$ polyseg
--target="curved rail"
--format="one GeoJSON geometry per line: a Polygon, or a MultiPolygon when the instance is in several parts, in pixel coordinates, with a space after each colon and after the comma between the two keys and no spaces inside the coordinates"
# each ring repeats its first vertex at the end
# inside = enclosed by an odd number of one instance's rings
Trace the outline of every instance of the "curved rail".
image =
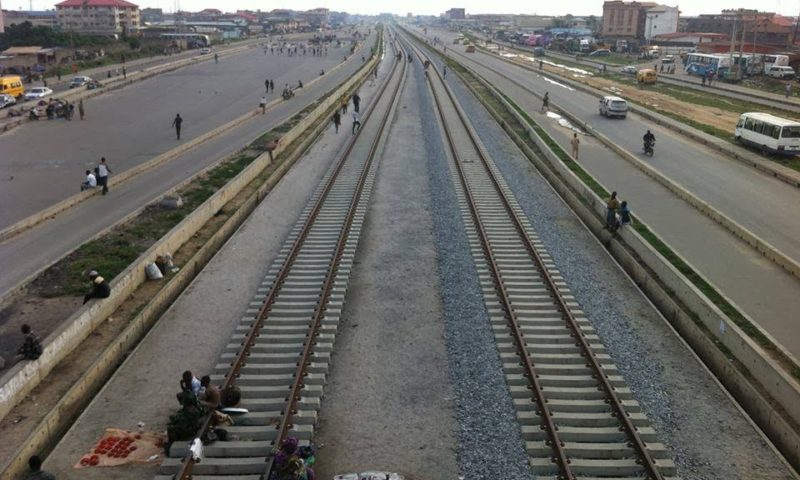
{"type": "MultiPolygon", "coordinates": [[[[482,162],[507,214],[512,218],[513,224],[545,282],[546,287],[571,334],[574,338],[613,411],[613,415],[619,420],[649,479],[660,480],[664,478],[660,472],[625,408],[620,400],[576,320],[518,215],[499,183],[497,176],[490,166],[486,155],[469,127],[469,123],[450,90],[443,81],[435,64],[431,62],[431,68],[435,71],[458,115],[458,119],[464,126],[474,148],[482,162]]],[[[547,435],[551,439],[548,443],[553,450],[554,458],[560,469],[562,478],[575,479],[564,443],[559,437],[558,428],[548,407],[548,402],[522,332],[501,272],[498,266],[482,219],[452,136],[450,127],[442,106],[443,100],[431,85],[439,116],[444,126],[449,148],[457,167],[462,186],[466,194],[471,215],[479,235],[484,253],[488,261],[503,308],[514,336],[514,342],[535,400],[539,406],[537,414],[541,415],[547,435]]],[[[431,60],[415,46],[414,52],[422,60],[431,60]]],[[[425,74],[428,81],[433,82],[429,75],[425,74]]]]}
{"type": "MultiPolygon", "coordinates": [[[[335,250],[329,269],[325,276],[322,291],[316,304],[308,334],[296,365],[297,366],[281,417],[274,445],[280,445],[292,427],[291,417],[297,413],[296,407],[310,361],[337,271],[375,154],[392,109],[390,106],[383,115],[378,133],[372,141],[366,161],[359,175],[357,183],[335,250]]],[[[312,227],[361,134],[362,129],[349,141],[345,150],[324,185],[307,218],[291,246],[288,254],[277,274],[274,282],[258,311],[222,385],[223,389],[233,385],[240,374],[241,369],[245,366],[262,328],[273,306],[312,227]]],[[[394,62],[391,73],[376,94],[376,101],[372,102],[363,117],[363,124],[370,118],[378,103],[377,99],[382,97],[395,74],[399,62],[394,62]]],[[[195,461],[190,451],[183,459],[181,468],[174,478],[180,480],[190,480],[195,461]]],[[[195,437],[201,439],[211,426],[211,415],[204,419],[200,429],[195,437]]],[[[271,455],[266,459],[267,469],[261,478],[269,478],[274,466],[274,459],[271,455]]],[[[398,82],[392,94],[393,98],[397,98],[402,82],[398,82]]],[[[405,74],[405,62],[401,75],[405,74]]]]}

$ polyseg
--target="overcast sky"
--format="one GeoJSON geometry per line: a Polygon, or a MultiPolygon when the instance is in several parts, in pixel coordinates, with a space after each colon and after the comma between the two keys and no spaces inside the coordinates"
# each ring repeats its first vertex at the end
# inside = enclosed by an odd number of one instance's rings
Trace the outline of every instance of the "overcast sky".
{"type": "MultiPolygon", "coordinates": [[[[225,11],[233,11],[237,9],[266,10],[281,8],[304,10],[319,7],[326,7],[332,10],[369,14],[390,12],[404,15],[409,12],[416,14],[437,15],[452,7],[464,7],[468,13],[519,13],[549,15],[602,15],[603,0],[571,0],[564,2],[541,2],[533,0],[407,0],[403,1],[371,0],[232,0],[130,0],[141,8],[150,7],[162,8],[166,11],[172,12],[178,4],[181,10],[195,11],[207,8],[215,8],[225,11]]],[[[702,13],[717,13],[726,8],[749,8],[780,13],[786,15],[797,16],[800,12],[800,0],[686,0],[682,2],[665,1],[665,5],[678,5],[683,15],[696,15],[702,13]]],[[[0,0],[4,9],[29,9],[29,0],[0,0]]],[[[51,9],[57,1],[51,0],[32,0],[34,10],[51,9]]]]}

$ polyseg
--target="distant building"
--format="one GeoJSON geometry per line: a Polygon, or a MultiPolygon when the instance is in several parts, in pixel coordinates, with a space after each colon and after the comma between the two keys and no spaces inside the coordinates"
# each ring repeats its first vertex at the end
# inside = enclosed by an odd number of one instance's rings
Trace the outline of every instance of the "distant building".
{"type": "Polygon", "coordinates": [[[140,10],[140,15],[142,24],[162,23],[165,19],[163,11],[161,8],[145,8],[140,10]]]}
{"type": "Polygon", "coordinates": [[[464,8],[451,8],[445,12],[445,17],[449,20],[466,20],[466,15],[464,8]]]}
{"type": "Polygon", "coordinates": [[[603,3],[603,17],[601,35],[606,38],[623,39],[643,39],[645,35],[646,13],[649,8],[659,6],[655,3],[651,2],[624,2],[620,0],[610,0],[603,3]]]}
{"type": "Polygon", "coordinates": [[[650,40],[657,35],[673,33],[678,32],[678,26],[680,13],[679,8],[661,5],[647,9],[645,15],[646,17],[644,35],[645,39],[650,40]]]}
{"type": "Polygon", "coordinates": [[[741,41],[743,31],[745,43],[767,45],[778,47],[784,47],[792,44],[794,39],[795,23],[793,19],[773,13],[748,10],[725,10],[719,14],[705,14],[689,19],[686,26],[687,31],[714,33],[721,33],[729,36],[735,33],[737,41],[741,41]]]}
{"type": "Polygon", "coordinates": [[[15,11],[0,11],[3,21],[2,28],[6,28],[12,25],[18,25],[28,21],[34,26],[44,26],[52,28],[56,27],[58,23],[57,15],[55,10],[39,11],[15,11]]]}
{"type": "Polygon", "coordinates": [[[105,35],[126,34],[138,31],[141,27],[138,6],[125,0],[66,0],[56,4],[58,16],[58,23],[62,30],[84,34],[105,35]]]}
{"type": "Polygon", "coordinates": [[[4,33],[5,29],[5,25],[4,14],[0,3],[0,33],[4,33]]]}

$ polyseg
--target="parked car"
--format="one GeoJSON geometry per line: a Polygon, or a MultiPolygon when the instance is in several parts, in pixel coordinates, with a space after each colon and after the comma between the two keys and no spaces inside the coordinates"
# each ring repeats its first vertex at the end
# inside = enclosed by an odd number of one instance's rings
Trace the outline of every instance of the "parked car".
{"type": "Polygon", "coordinates": [[[670,65],[675,63],[675,57],[672,55],[667,55],[663,57],[662,57],[660,62],[664,65],[670,65]]]}
{"type": "Polygon", "coordinates": [[[211,53],[211,48],[208,47],[204,47],[199,50],[199,53],[202,55],[211,53]]]}
{"type": "Polygon", "coordinates": [[[602,56],[609,56],[611,53],[609,49],[599,49],[589,53],[590,58],[591,57],[602,56]]]}
{"type": "Polygon", "coordinates": [[[91,77],[85,76],[76,76],[72,78],[69,84],[69,88],[75,88],[83,86],[88,84],[93,81],[91,77]]]}
{"type": "Polygon", "coordinates": [[[599,110],[600,114],[607,117],[615,117],[626,118],[628,107],[625,100],[616,96],[604,96],[600,101],[599,110]]]}
{"type": "Polygon", "coordinates": [[[638,71],[638,67],[635,65],[629,65],[622,67],[621,71],[623,74],[636,75],[638,71]]]}
{"type": "Polygon", "coordinates": [[[24,100],[29,100],[42,98],[47,96],[53,94],[53,90],[47,87],[31,87],[24,95],[24,100]]]}
{"type": "Polygon", "coordinates": [[[772,66],[765,71],[766,75],[771,77],[784,79],[789,78],[795,78],[795,72],[793,68],[788,66],[772,66]]]}
{"type": "Polygon", "coordinates": [[[7,94],[0,94],[0,109],[3,108],[16,104],[16,100],[14,96],[7,94]]]}

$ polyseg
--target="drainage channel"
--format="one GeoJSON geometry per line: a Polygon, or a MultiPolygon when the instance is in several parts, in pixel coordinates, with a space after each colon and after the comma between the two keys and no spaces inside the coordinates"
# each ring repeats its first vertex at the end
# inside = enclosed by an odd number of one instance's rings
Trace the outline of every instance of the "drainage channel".
{"type": "MultiPolygon", "coordinates": [[[[675,477],[676,468],[665,446],[657,441],[656,434],[583,313],[493,162],[478,139],[457,102],[432,65],[426,72],[451,156],[451,171],[461,211],[502,362],[506,379],[517,413],[532,470],[541,479],[648,478],[653,480],[675,477]]],[[[417,49],[421,61],[429,60],[417,49]]]]}
{"type": "MultiPolygon", "coordinates": [[[[242,397],[240,407],[247,409],[247,414],[235,417],[235,425],[225,428],[235,440],[214,443],[205,447],[203,458],[197,462],[189,450],[189,442],[175,442],[170,449],[170,456],[160,468],[156,480],[203,478],[250,480],[269,478],[273,469],[273,448],[289,436],[298,438],[301,445],[311,443],[344,300],[378,165],[379,152],[405,76],[406,66],[396,64],[362,119],[363,126],[348,144],[343,154],[323,180],[301,215],[254,297],[248,315],[243,318],[223,352],[211,378],[213,383],[238,387],[242,397]],[[373,123],[367,122],[374,112],[380,117],[373,123]]],[[[196,436],[201,437],[212,426],[209,416],[196,436]]]]}

